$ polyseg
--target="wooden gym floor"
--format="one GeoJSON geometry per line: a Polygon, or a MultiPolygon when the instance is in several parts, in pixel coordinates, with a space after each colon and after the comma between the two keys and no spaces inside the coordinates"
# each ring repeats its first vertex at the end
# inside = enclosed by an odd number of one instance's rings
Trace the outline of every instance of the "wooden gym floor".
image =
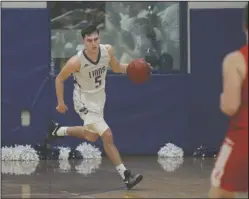
{"type": "Polygon", "coordinates": [[[2,198],[93,198],[206,198],[209,187],[209,177],[214,162],[214,158],[210,158],[204,159],[191,157],[182,159],[161,159],[160,162],[156,156],[153,157],[123,157],[125,165],[134,172],[143,174],[144,178],[143,181],[131,190],[127,191],[115,169],[108,159],[104,158],[100,161],[94,160],[60,161],[50,160],[52,161],[40,161],[36,163],[12,162],[2,162],[2,185],[1,190],[2,198]],[[16,175],[21,172],[28,172],[24,175],[16,175]]]}

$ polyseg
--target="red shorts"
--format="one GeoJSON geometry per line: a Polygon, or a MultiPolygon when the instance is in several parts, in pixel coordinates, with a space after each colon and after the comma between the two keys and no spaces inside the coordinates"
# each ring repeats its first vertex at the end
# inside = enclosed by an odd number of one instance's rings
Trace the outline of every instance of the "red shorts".
{"type": "Polygon", "coordinates": [[[248,132],[242,134],[238,136],[238,134],[243,132],[230,132],[225,139],[221,148],[211,175],[211,182],[212,186],[221,188],[227,191],[234,192],[248,192],[248,132]]]}

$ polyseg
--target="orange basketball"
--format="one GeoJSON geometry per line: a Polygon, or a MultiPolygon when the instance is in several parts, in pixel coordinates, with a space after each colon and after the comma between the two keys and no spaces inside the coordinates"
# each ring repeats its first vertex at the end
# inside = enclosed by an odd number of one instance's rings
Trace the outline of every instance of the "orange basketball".
{"type": "Polygon", "coordinates": [[[127,70],[127,74],[130,80],[135,83],[143,83],[147,81],[150,77],[151,70],[149,66],[144,60],[140,58],[141,59],[136,59],[131,62],[128,66],[127,70]]]}

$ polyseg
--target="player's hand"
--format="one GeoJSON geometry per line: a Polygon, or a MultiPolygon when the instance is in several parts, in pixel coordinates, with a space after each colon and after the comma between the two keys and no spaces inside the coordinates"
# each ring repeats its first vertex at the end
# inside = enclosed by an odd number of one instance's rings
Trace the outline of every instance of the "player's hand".
{"type": "Polygon", "coordinates": [[[146,59],[143,59],[147,64],[151,70],[151,74],[152,73],[153,69],[152,65],[149,63],[144,60],[146,59]]]}
{"type": "Polygon", "coordinates": [[[153,70],[153,68],[151,64],[147,62],[146,62],[151,70],[153,70]]]}
{"type": "Polygon", "coordinates": [[[57,105],[56,110],[61,113],[65,113],[68,109],[66,105],[63,103],[61,103],[57,105]]]}

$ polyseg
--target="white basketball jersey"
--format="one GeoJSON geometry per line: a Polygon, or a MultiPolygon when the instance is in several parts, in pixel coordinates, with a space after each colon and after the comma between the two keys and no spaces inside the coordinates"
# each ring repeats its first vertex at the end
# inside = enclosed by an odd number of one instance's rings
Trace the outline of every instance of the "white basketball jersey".
{"type": "Polygon", "coordinates": [[[80,87],[83,92],[90,92],[88,93],[96,92],[102,89],[105,89],[106,77],[107,70],[109,66],[110,57],[109,56],[107,48],[102,44],[100,44],[100,48],[99,55],[97,59],[96,63],[92,62],[87,56],[84,52],[84,50],[79,51],[77,54],[79,56],[81,65],[80,67],[80,71],[73,74],[74,78],[76,82],[80,87]]]}

